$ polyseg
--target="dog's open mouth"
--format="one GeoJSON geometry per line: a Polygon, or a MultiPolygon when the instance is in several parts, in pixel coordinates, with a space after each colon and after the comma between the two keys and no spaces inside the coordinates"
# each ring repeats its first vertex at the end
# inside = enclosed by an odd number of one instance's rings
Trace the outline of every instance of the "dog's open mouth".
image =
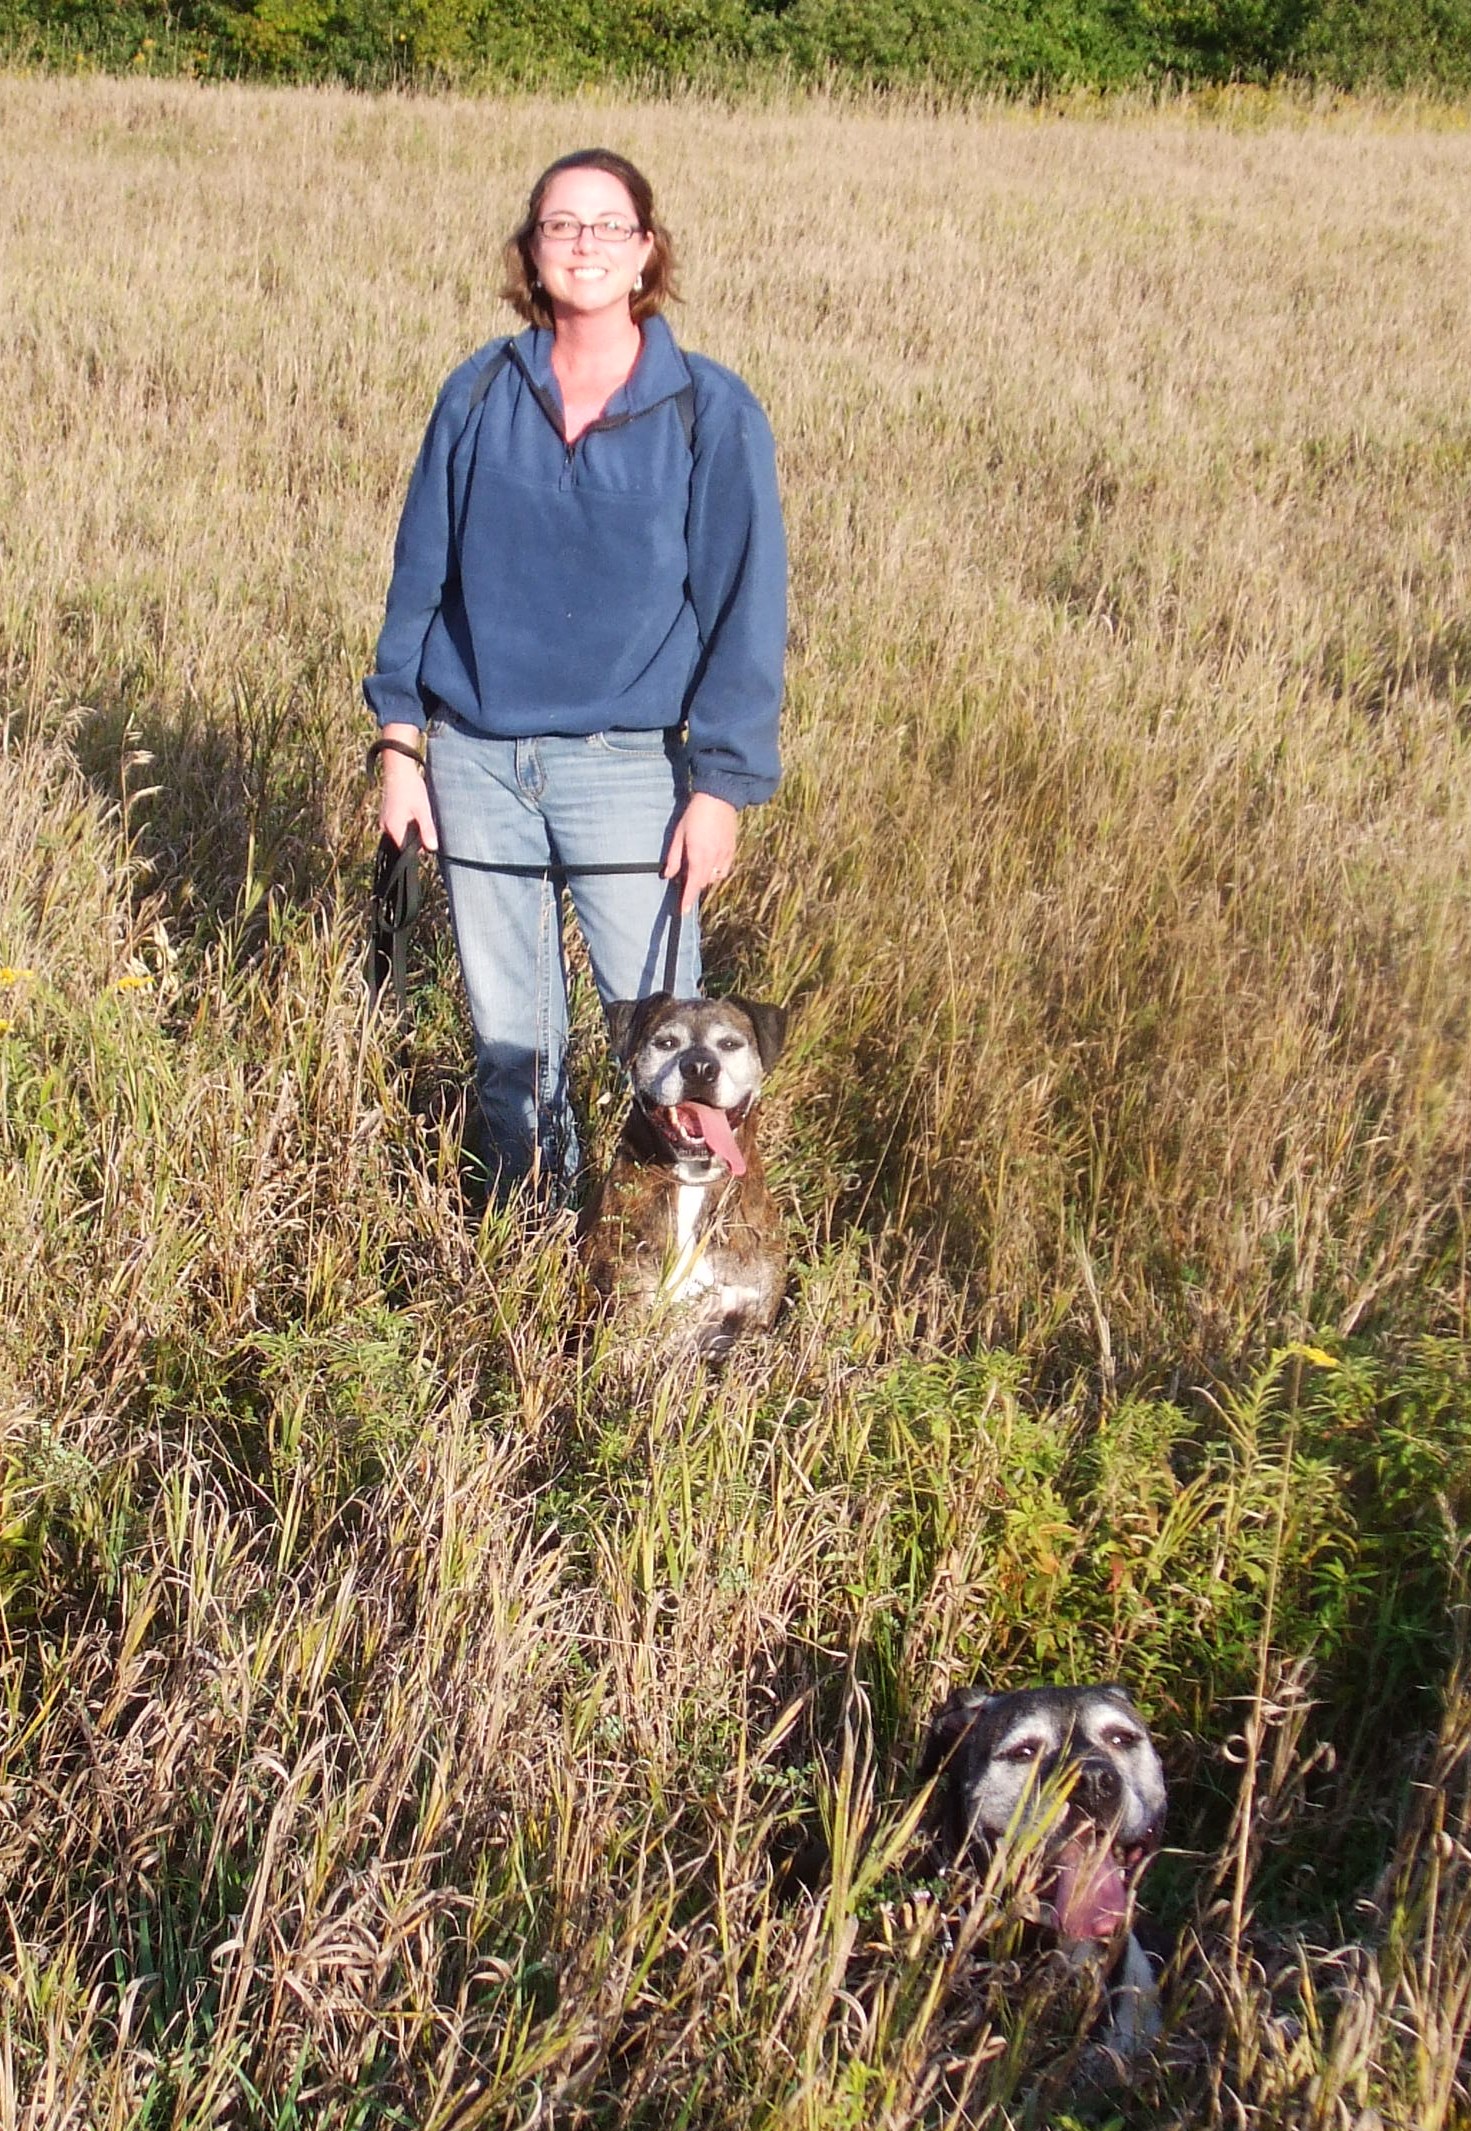
{"type": "Polygon", "coordinates": [[[1145,1840],[1130,1846],[1109,1840],[1105,1831],[1086,1821],[1070,1833],[1056,1856],[1056,1875],[1050,1897],[1059,1936],[1064,1939],[1101,1941],[1111,1938],[1128,1913],[1130,1883],[1139,1874],[1153,1847],[1145,1840]]]}
{"type": "Polygon", "coordinates": [[[648,1113],[661,1135],[677,1156],[685,1159],[714,1158],[724,1163],[734,1176],[744,1176],[747,1164],[734,1135],[734,1129],[743,1119],[749,1107],[747,1099],[730,1112],[711,1106],[694,1102],[650,1109],[648,1113]]]}

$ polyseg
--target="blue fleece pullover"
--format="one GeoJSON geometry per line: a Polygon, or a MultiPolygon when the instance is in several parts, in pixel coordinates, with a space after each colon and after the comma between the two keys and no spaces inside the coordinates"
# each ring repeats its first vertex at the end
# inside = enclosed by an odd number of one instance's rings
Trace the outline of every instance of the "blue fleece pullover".
{"type": "Polygon", "coordinates": [[[551,366],[552,333],[536,328],[486,346],[453,373],[439,394],[410,483],[395,546],[385,619],[365,697],[380,722],[422,725],[438,712],[500,738],[687,725],[693,788],[742,806],[769,798],[779,778],[777,735],[785,641],[786,564],[771,435],[762,409],[739,377],[709,359],[685,355],[659,316],[643,323],[643,347],[630,379],[570,449],[564,442],[561,397],[551,366]],[[480,373],[507,347],[510,354],[477,405],[470,405],[480,373]],[[693,437],[678,399],[693,381],[693,437]]]}

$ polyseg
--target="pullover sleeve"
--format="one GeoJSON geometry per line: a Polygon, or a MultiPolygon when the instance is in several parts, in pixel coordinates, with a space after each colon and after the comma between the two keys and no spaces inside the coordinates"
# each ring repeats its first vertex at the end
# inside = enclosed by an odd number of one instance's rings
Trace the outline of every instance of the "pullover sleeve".
{"type": "Polygon", "coordinates": [[[703,648],[686,704],[692,789],[724,799],[739,808],[770,798],[780,778],[778,730],[786,636],[786,557],[771,431],[762,410],[743,385],[732,379],[733,399],[709,422],[698,409],[688,531],[689,589],[703,648]]]}
{"type": "Polygon", "coordinates": [[[381,726],[397,722],[424,728],[428,718],[418,679],[425,641],[441,604],[445,586],[454,567],[452,458],[465,418],[463,372],[457,372],[443,388],[433,410],[409,484],[396,538],[383,626],[377,643],[374,672],[363,681],[363,694],[381,726]]]}

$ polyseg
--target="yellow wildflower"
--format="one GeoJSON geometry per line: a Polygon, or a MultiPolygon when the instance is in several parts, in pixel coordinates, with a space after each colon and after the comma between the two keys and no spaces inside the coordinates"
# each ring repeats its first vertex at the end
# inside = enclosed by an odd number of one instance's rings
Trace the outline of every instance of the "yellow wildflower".
{"type": "Polygon", "coordinates": [[[1286,1351],[1290,1354],[1295,1355],[1318,1367],[1326,1369],[1337,1369],[1340,1365],[1338,1358],[1320,1347],[1294,1342],[1286,1351]]]}

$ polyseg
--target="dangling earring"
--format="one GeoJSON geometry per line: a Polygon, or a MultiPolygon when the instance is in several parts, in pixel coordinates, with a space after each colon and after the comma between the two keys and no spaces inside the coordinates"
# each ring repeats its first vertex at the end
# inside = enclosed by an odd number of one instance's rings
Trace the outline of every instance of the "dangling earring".
{"type": "Polygon", "coordinates": [[[634,294],[642,293],[644,286],[644,281],[641,271],[636,277],[632,286],[634,294]]]}

